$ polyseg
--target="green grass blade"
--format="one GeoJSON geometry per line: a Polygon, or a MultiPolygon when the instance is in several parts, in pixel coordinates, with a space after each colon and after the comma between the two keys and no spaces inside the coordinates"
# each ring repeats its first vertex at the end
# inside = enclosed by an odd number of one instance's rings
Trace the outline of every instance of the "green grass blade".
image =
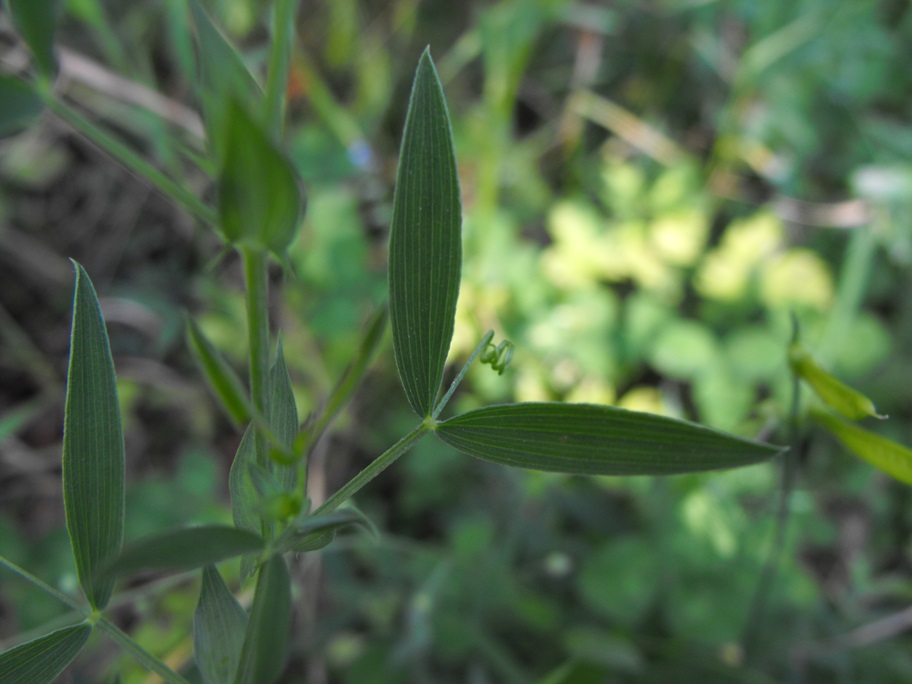
{"type": "Polygon", "coordinates": [[[452,339],[461,268],[461,208],[459,183],[450,122],[442,88],[428,50],[420,58],[413,86],[399,160],[389,247],[389,274],[390,312],[396,363],[410,406],[422,417],[430,416],[441,384],[446,357],[452,339]]]}
{"type": "Polygon", "coordinates": [[[260,569],[249,620],[240,657],[235,684],[272,684],[283,671],[287,655],[287,644],[291,613],[291,602],[290,579],[285,562],[281,556],[275,554],[260,569]]]}
{"type": "Polygon", "coordinates": [[[199,602],[194,614],[193,631],[194,658],[203,680],[203,684],[222,684],[232,681],[236,672],[247,622],[246,612],[237,601],[214,566],[209,565],[204,568],[199,602]]]}
{"type": "Polygon", "coordinates": [[[232,242],[249,246],[257,250],[268,250],[280,258],[297,235],[304,208],[303,197],[293,165],[276,147],[261,126],[236,98],[232,98],[221,104],[227,112],[221,169],[218,179],[218,211],[224,235],[232,242]]]}
{"type": "Polygon", "coordinates": [[[552,403],[521,403],[486,407],[463,414],[438,424],[436,433],[442,440],[469,455],[499,464],[557,472],[598,475],[664,475],[722,469],[748,465],[768,459],[781,452],[780,448],[754,442],[695,424],[656,415],[597,405],[552,403]]]}
{"type": "Polygon", "coordinates": [[[105,567],[104,573],[108,576],[128,575],[139,571],[152,570],[183,571],[203,566],[262,549],[263,541],[259,535],[232,527],[219,525],[206,525],[181,529],[171,530],[144,538],[126,547],[120,555],[105,567]]]}
{"type": "Polygon", "coordinates": [[[47,79],[52,79],[57,68],[54,52],[54,39],[57,20],[59,16],[61,3],[57,0],[7,0],[7,6],[15,27],[34,55],[39,72],[47,79]]]}
{"type": "Polygon", "coordinates": [[[10,649],[0,655],[0,681],[4,684],[50,684],[71,661],[77,656],[90,636],[92,628],[85,623],[61,629],[10,649]]]}
{"type": "Polygon", "coordinates": [[[895,479],[912,486],[912,450],[900,444],[840,419],[829,412],[816,411],[812,413],[813,419],[829,431],[853,454],[895,479]]]}
{"type": "Polygon", "coordinates": [[[15,134],[29,127],[38,117],[44,109],[44,104],[42,100],[28,84],[17,78],[0,73],[0,138],[15,134]]]}
{"type": "Polygon", "coordinates": [[[189,316],[185,316],[185,322],[188,344],[210,387],[236,426],[246,422],[251,416],[251,403],[243,383],[228,363],[189,316]]]}
{"type": "Polygon", "coordinates": [[[104,608],[113,590],[113,580],[97,577],[97,571],[121,551],[124,519],[124,444],[114,367],[104,322],[92,283],[82,266],[76,264],[76,279],[65,411],[62,476],[66,523],[80,584],[90,604],[96,608],[104,608]]]}

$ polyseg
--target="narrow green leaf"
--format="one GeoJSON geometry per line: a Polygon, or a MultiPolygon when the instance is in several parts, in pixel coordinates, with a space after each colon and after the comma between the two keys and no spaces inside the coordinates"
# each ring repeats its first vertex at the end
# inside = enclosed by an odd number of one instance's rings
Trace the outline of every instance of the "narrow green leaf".
{"type": "Polygon", "coordinates": [[[484,407],[439,423],[436,433],[442,440],[469,455],[499,464],[557,472],[600,475],[664,475],[739,467],[763,461],[781,452],[780,448],[754,442],[689,422],[602,405],[549,403],[521,403],[484,407]]]}
{"type": "Polygon", "coordinates": [[[428,49],[420,59],[413,86],[404,132],[397,175],[389,249],[389,276],[390,308],[395,360],[409,403],[420,417],[430,416],[440,388],[446,359],[453,333],[461,266],[461,208],[459,183],[450,122],[441,84],[428,49]]]}
{"type": "Polygon", "coordinates": [[[273,144],[269,137],[239,101],[233,98],[226,103],[227,117],[225,132],[224,156],[218,181],[218,211],[222,228],[227,239],[260,250],[269,250],[280,259],[297,235],[304,208],[303,196],[292,164],[273,144]]]}
{"type": "Polygon", "coordinates": [[[287,644],[291,615],[291,599],[290,580],[285,562],[281,556],[275,554],[260,568],[250,616],[241,651],[235,684],[272,684],[283,671],[287,655],[287,644]]]}
{"type": "MultiPolygon", "coordinates": [[[[237,451],[229,473],[229,491],[234,523],[237,528],[255,533],[259,533],[263,529],[259,512],[260,498],[251,475],[251,467],[256,466],[254,429],[251,425],[245,432],[237,451]]],[[[241,581],[245,582],[254,572],[256,565],[256,554],[246,554],[241,561],[241,581]]]]}
{"type": "Polygon", "coordinates": [[[869,398],[835,378],[818,365],[807,350],[799,343],[793,343],[789,349],[789,362],[793,372],[808,383],[818,398],[831,408],[848,419],[857,420],[869,417],[884,419],[888,417],[877,413],[875,406],[869,398]]]}
{"type": "Polygon", "coordinates": [[[90,636],[92,628],[85,623],[61,629],[10,649],[0,655],[0,681],[4,684],[50,684],[79,653],[90,636]]]}
{"type": "Polygon", "coordinates": [[[106,605],[113,589],[113,580],[97,577],[97,571],[119,553],[122,543],[124,516],[124,444],[114,367],[104,322],[93,285],[82,266],[75,263],[76,279],[65,411],[62,475],[66,522],[80,584],[90,604],[99,609],[106,605]]]}
{"type": "Polygon", "coordinates": [[[49,79],[53,77],[57,68],[53,45],[57,22],[60,12],[61,3],[57,0],[6,0],[8,9],[15,27],[34,55],[37,66],[42,75],[49,79]]]}
{"type": "Polygon", "coordinates": [[[178,571],[191,569],[262,549],[263,541],[259,535],[232,527],[219,525],[206,525],[168,531],[146,537],[126,547],[120,555],[105,568],[105,574],[109,576],[125,575],[146,570],[157,570],[178,571]]]}
{"type": "Polygon", "coordinates": [[[189,316],[185,315],[185,321],[188,343],[210,387],[234,423],[240,425],[246,422],[251,417],[251,403],[243,384],[229,364],[189,316]]]}
{"type": "Polygon", "coordinates": [[[204,568],[199,602],[194,614],[193,631],[194,658],[205,684],[224,684],[232,681],[237,670],[247,622],[247,614],[226,585],[217,569],[210,564],[204,568]]]}
{"type": "Polygon", "coordinates": [[[41,99],[28,84],[17,78],[0,73],[0,139],[17,133],[29,127],[43,111],[44,105],[41,99]]]}
{"type": "Polygon", "coordinates": [[[912,450],[900,444],[840,419],[831,413],[823,411],[813,411],[812,417],[836,437],[850,452],[898,481],[912,485],[912,450]]]}
{"type": "MultiPolygon", "coordinates": [[[[281,338],[277,345],[276,358],[270,372],[269,422],[273,433],[287,453],[293,454],[295,441],[298,431],[298,414],[291,381],[285,360],[281,338]]],[[[278,458],[269,458],[269,466],[283,490],[287,492],[295,491],[298,471],[295,463],[287,464],[279,462],[286,460],[279,453],[278,458]]]]}
{"type": "Polygon", "coordinates": [[[191,0],[190,7],[197,36],[201,98],[210,148],[218,161],[223,155],[224,132],[227,122],[227,112],[224,105],[232,97],[254,105],[262,100],[263,92],[238,51],[217,27],[197,0],[191,0]]]}
{"type": "Polygon", "coordinates": [[[331,541],[337,531],[353,525],[361,526],[375,536],[376,530],[371,521],[363,513],[353,508],[346,508],[329,513],[305,518],[300,522],[296,522],[293,528],[294,535],[286,550],[297,552],[312,551],[325,541],[331,541]]]}

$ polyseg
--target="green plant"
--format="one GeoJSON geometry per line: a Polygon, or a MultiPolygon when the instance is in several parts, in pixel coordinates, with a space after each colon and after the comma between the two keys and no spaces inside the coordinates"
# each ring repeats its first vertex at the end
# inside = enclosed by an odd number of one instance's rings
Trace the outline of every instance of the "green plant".
{"type": "MultiPolygon", "coordinates": [[[[88,274],[77,265],[64,461],[67,524],[87,608],[8,563],[4,565],[73,607],[76,623],[8,651],[0,662],[0,672],[16,681],[49,681],[84,645],[92,628],[104,632],[169,681],[185,681],[141,649],[102,614],[111,599],[115,578],[145,569],[173,571],[202,567],[202,587],[194,628],[197,665],[204,681],[271,681],[280,674],[292,595],[283,554],[316,550],[331,542],[337,529],[368,522],[355,509],[340,506],[420,440],[432,434],[468,454],[502,464],[571,473],[655,475],[733,467],[770,458],[777,450],[680,421],[598,405],[537,402],[483,407],[443,420],[441,414],[475,357],[501,373],[511,356],[508,343],[495,346],[487,333],[447,392],[439,397],[453,329],[461,267],[460,200],[449,122],[440,86],[428,53],[419,63],[403,142],[390,243],[390,310],[395,358],[406,397],[421,423],[313,512],[305,496],[308,459],[314,445],[351,393],[371,359],[385,326],[386,313],[378,312],[350,369],[321,410],[300,427],[282,347],[268,327],[268,259],[282,260],[296,233],[303,208],[294,173],[278,146],[282,125],[282,96],[288,57],[288,33],[276,31],[265,94],[196,3],[192,5],[203,55],[204,109],[212,143],[206,163],[216,171],[219,192],[216,210],[209,207],[58,101],[46,87],[54,72],[48,16],[29,13],[52,4],[10,2],[22,32],[34,50],[41,75],[35,83],[10,80],[8,102],[24,102],[3,122],[14,128],[45,103],[217,231],[242,258],[247,288],[250,393],[194,322],[187,319],[188,341],[213,389],[237,424],[251,423],[240,446],[230,478],[234,527],[214,526],[176,530],[121,549],[123,517],[123,456],[113,371],[104,325],[88,274]],[[256,576],[256,589],[249,615],[239,605],[212,564],[242,554],[244,576],[256,576]]],[[[276,2],[276,27],[287,27],[295,2],[276,2]]],[[[626,545],[605,554],[604,566],[633,556],[626,545]]],[[[796,370],[808,374],[809,364],[796,361],[796,370]]]]}

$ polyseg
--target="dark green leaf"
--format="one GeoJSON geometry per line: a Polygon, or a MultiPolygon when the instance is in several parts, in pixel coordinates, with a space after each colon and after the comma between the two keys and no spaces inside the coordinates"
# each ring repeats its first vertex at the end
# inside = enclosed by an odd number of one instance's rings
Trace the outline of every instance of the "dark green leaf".
{"type": "Polygon", "coordinates": [[[14,26],[33,53],[38,68],[42,75],[48,78],[52,78],[56,70],[56,62],[53,45],[57,20],[60,12],[61,3],[57,0],[7,0],[7,4],[14,26]]]}
{"type": "Polygon", "coordinates": [[[789,347],[789,362],[793,372],[808,383],[818,398],[831,408],[847,418],[855,420],[871,417],[882,419],[887,417],[877,413],[875,406],[869,398],[856,390],[846,385],[819,366],[809,353],[801,344],[796,342],[789,347]]]}
{"type": "Polygon", "coordinates": [[[235,684],[272,684],[283,671],[287,655],[287,643],[291,614],[290,578],[282,556],[274,555],[260,568],[250,616],[240,657],[235,684]]]}
{"type": "Polygon", "coordinates": [[[440,423],[435,432],[443,441],[472,456],[499,464],[566,473],[609,475],[662,475],[722,469],[748,465],[762,461],[779,453],[781,449],[747,440],[695,424],[656,415],[597,405],[550,403],[521,403],[487,407],[469,412],[440,423]]]}
{"type": "Polygon", "coordinates": [[[260,536],[248,531],[220,525],[207,525],[167,531],[147,537],[128,546],[105,570],[105,574],[110,576],[125,575],[144,570],[159,570],[178,571],[191,569],[262,549],[263,542],[260,536]]]}
{"type": "Polygon", "coordinates": [[[204,684],[223,684],[232,680],[236,672],[247,622],[246,612],[237,601],[214,566],[208,565],[204,568],[199,602],[194,615],[193,628],[194,659],[201,674],[204,684]]]}
{"type": "Polygon", "coordinates": [[[431,415],[440,386],[447,354],[451,343],[459,287],[461,260],[461,208],[459,183],[450,122],[441,85],[428,50],[418,64],[407,116],[397,175],[389,250],[390,313],[395,357],[400,377],[412,408],[422,417],[431,415]]]}
{"type": "Polygon", "coordinates": [[[912,486],[912,450],[900,444],[840,419],[828,412],[816,411],[812,414],[814,419],[833,434],[850,452],[899,481],[912,486]]]}
{"type": "Polygon", "coordinates": [[[17,78],[0,74],[0,138],[15,134],[27,128],[43,112],[44,104],[40,98],[29,85],[17,78]]]}
{"type": "MultiPolygon", "coordinates": [[[[293,454],[295,441],[298,431],[298,414],[290,376],[285,362],[282,344],[279,339],[276,354],[276,359],[270,371],[270,383],[271,389],[268,420],[273,433],[287,453],[293,454]]],[[[298,470],[295,463],[285,465],[269,458],[270,467],[283,490],[289,492],[295,490],[298,470]]],[[[281,455],[278,460],[284,461],[281,455]]]]}
{"type": "Polygon", "coordinates": [[[228,363],[189,316],[184,316],[189,346],[201,368],[210,387],[236,425],[244,424],[251,417],[251,404],[244,385],[228,363]]]}
{"type": "Polygon", "coordinates": [[[50,684],[71,661],[77,656],[90,636],[92,629],[87,623],[64,628],[15,647],[0,654],[0,681],[4,684],[50,684]]]}
{"type": "Polygon", "coordinates": [[[268,250],[281,258],[296,236],[303,213],[304,205],[296,174],[290,162],[273,144],[260,125],[236,99],[232,98],[221,106],[226,107],[228,117],[225,132],[224,155],[218,180],[218,211],[224,235],[229,241],[250,246],[255,249],[268,250]]]}
{"type": "Polygon", "coordinates": [[[93,607],[104,608],[113,590],[113,579],[97,577],[98,569],[115,557],[121,549],[124,519],[124,445],[114,368],[107,334],[95,291],[85,270],[77,263],[64,427],[62,476],[66,521],[80,583],[89,602],[93,607]]]}

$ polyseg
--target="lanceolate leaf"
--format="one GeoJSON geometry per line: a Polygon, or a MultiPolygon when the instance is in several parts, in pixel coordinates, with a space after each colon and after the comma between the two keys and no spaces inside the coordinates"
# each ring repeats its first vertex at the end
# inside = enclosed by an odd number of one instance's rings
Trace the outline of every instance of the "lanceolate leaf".
{"type": "MultiPolygon", "coordinates": [[[[262,531],[259,512],[260,498],[250,473],[251,467],[256,465],[256,459],[254,435],[254,429],[251,425],[245,432],[237,451],[229,473],[229,491],[234,523],[237,528],[256,533],[262,531]]],[[[255,569],[255,555],[249,554],[242,557],[241,568],[241,581],[245,583],[255,569]]]]}
{"type": "MultiPolygon", "coordinates": [[[[269,424],[280,445],[289,453],[293,453],[295,439],[298,431],[298,414],[291,381],[284,357],[283,347],[280,339],[277,346],[276,359],[270,373],[271,393],[269,403],[269,424]]],[[[275,459],[270,459],[269,464],[283,490],[287,492],[295,489],[297,477],[297,468],[295,463],[285,465],[277,463],[275,459]]]]}
{"type": "Polygon", "coordinates": [[[0,138],[15,134],[28,127],[41,113],[44,107],[42,100],[37,96],[31,86],[17,78],[5,75],[0,75],[0,138]]]}
{"type": "Polygon", "coordinates": [[[235,684],[272,684],[283,671],[287,654],[287,641],[291,615],[290,578],[283,558],[275,554],[260,568],[254,599],[241,653],[235,684]]]}
{"type": "Polygon", "coordinates": [[[235,424],[239,425],[247,421],[251,414],[250,400],[240,379],[223,357],[189,316],[185,316],[188,343],[210,386],[235,424]]]}
{"type": "Polygon", "coordinates": [[[232,242],[247,245],[259,250],[268,250],[281,258],[297,234],[304,207],[303,198],[296,174],[290,162],[273,144],[260,125],[235,97],[222,104],[227,110],[227,120],[224,133],[225,139],[218,183],[218,213],[225,237],[232,242]]]}
{"type": "Polygon", "coordinates": [[[331,540],[336,531],[358,524],[375,535],[376,531],[371,521],[362,513],[355,508],[346,508],[329,513],[307,518],[301,522],[295,524],[295,536],[288,546],[289,550],[297,552],[311,551],[321,547],[326,539],[331,540]]]}
{"type": "Polygon", "coordinates": [[[407,116],[397,175],[389,249],[390,312],[396,363],[409,402],[419,416],[430,416],[440,387],[445,361],[452,338],[461,267],[461,214],[460,191],[450,123],[442,88],[430,55],[426,49],[418,65],[407,116]]]}
{"type": "Polygon", "coordinates": [[[119,553],[122,542],[124,514],[124,445],[114,369],[108,338],[95,291],[85,270],[77,264],[65,413],[62,474],[66,522],[81,587],[92,607],[104,608],[113,590],[113,580],[97,577],[98,570],[119,553]]]}
{"type": "Polygon", "coordinates": [[[238,52],[212,21],[198,0],[192,0],[190,4],[198,43],[198,54],[202,101],[210,147],[215,154],[216,159],[221,159],[223,151],[219,146],[224,143],[224,131],[227,120],[226,102],[233,96],[255,107],[263,96],[262,90],[249,70],[238,52]]]}
{"type": "Polygon", "coordinates": [[[105,575],[125,575],[144,570],[164,570],[175,571],[191,569],[259,550],[263,547],[263,541],[259,535],[232,527],[217,524],[173,530],[147,537],[127,546],[121,555],[105,568],[105,575]]]}
{"type": "Polygon", "coordinates": [[[869,417],[884,419],[886,416],[878,414],[872,401],[860,392],[846,385],[828,373],[814,361],[809,352],[797,342],[789,348],[789,362],[793,371],[810,385],[817,397],[828,406],[845,417],[855,421],[869,417]]]}
{"type": "Polygon", "coordinates": [[[54,55],[53,44],[57,20],[59,14],[60,4],[59,0],[6,0],[15,27],[31,50],[34,56],[39,70],[43,76],[51,78],[56,70],[56,61],[54,55]]]}
{"type": "Polygon", "coordinates": [[[4,684],[50,684],[71,661],[77,656],[90,636],[92,629],[87,623],[61,629],[10,649],[0,655],[0,681],[4,684]]]}
{"type": "Polygon", "coordinates": [[[904,483],[912,485],[912,450],[900,444],[840,419],[831,413],[821,411],[812,413],[814,419],[828,430],[854,455],[866,461],[883,472],[904,483]]]}
{"type": "Polygon", "coordinates": [[[205,684],[224,684],[232,681],[237,669],[247,621],[247,614],[230,591],[216,568],[210,564],[204,568],[199,602],[194,615],[193,631],[194,658],[205,684]]]}
{"type": "Polygon", "coordinates": [[[521,403],[485,407],[439,423],[436,433],[441,439],[467,454],[493,463],[557,472],[602,475],[663,475],[721,469],[749,465],[769,458],[780,452],[779,448],[750,441],[695,424],[660,416],[598,405],[551,403],[521,403]]]}

